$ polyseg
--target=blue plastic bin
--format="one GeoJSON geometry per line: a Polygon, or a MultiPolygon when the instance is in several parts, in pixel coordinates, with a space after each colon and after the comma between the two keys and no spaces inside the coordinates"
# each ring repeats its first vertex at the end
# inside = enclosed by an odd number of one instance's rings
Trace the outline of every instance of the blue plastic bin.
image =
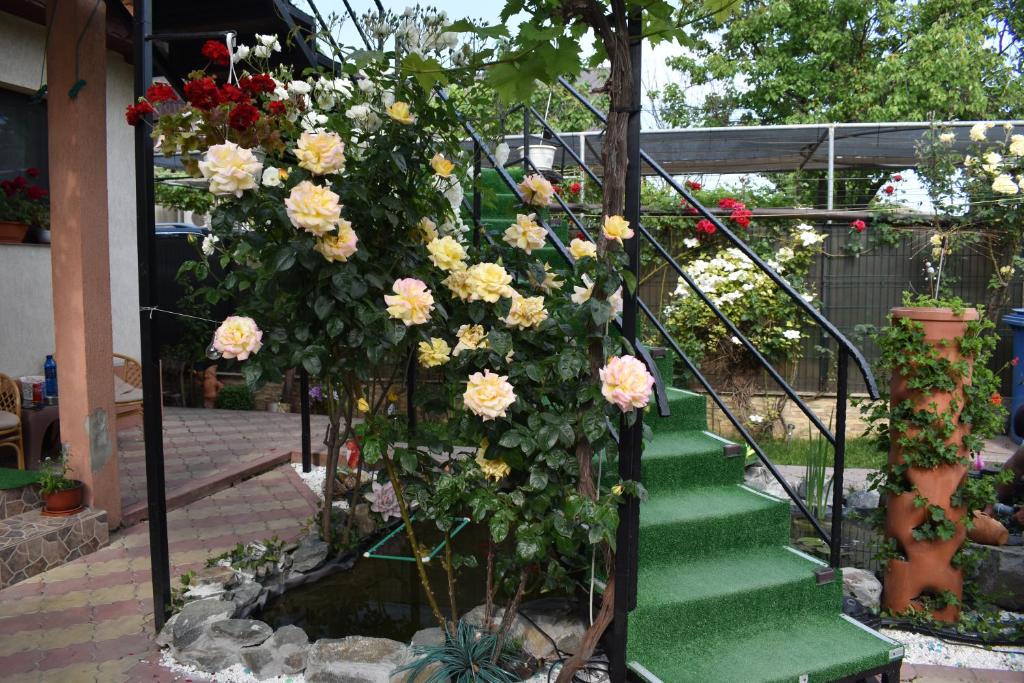
{"type": "MultiPolygon", "coordinates": [[[[1012,368],[1011,398],[1009,428],[1009,435],[1015,443],[1020,444],[1024,441],[1024,434],[1018,431],[1024,428],[1024,420],[1015,419],[1019,412],[1024,408],[1024,363],[1019,362],[1012,368]]],[[[1024,358],[1024,308],[1014,308],[1011,313],[1003,317],[1003,321],[1013,330],[1013,352],[1014,358],[1024,358]]]]}

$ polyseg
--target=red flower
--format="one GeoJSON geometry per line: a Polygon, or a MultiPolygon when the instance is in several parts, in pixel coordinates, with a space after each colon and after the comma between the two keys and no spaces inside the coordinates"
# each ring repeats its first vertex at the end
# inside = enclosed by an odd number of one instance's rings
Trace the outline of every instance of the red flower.
{"type": "Polygon", "coordinates": [[[895,182],[899,182],[903,180],[903,176],[900,174],[896,174],[892,176],[892,181],[895,182]]]}
{"type": "Polygon", "coordinates": [[[209,111],[221,103],[221,94],[212,77],[208,76],[186,82],[184,86],[184,93],[186,98],[192,106],[200,110],[209,111]]]}
{"type": "Polygon", "coordinates": [[[224,67],[230,64],[231,57],[226,45],[219,41],[211,40],[207,40],[202,47],[201,54],[214,63],[224,67]]]}
{"type": "Polygon", "coordinates": [[[570,186],[570,190],[572,194],[577,194],[581,191],[582,187],[581,182],[573,182],[570,186]]]}
{"type": "Polygon", "coordinates": [[[748,228],[751,221],[752,212],[740,203],[740,206],[734,209],[730,215],[730,218],[734,221],[741,227],[745,229],[748,228]]]}
{"type": "Polygon", "coordinates": [[[702,183],[692,180],[685,180],[685,186],[689,189],[696,191],[702,190],[702,183]]]}
{"type": "Polygon", "coordinates": [[[135,104],[128,106],[125,113],[126,120],[129,125],[135,126],[142,121],[142,117],[146,114],[154,113],[154,109],[148,101],[143,100],[135,104]]]}
{"type": "Polygon", "coordinates": [[[742,208],[740,209],[746,208],[745,204],[734,198],[724,198],[719,201],[719,206],[720,208],[732,210],[733,209],[742,208]]]}
{"type": "Polygon", "coordinates": [[[685,208],[685,212],[688,214],[693,215],[697,215],[699,214],[698,210],[694,207],[686,204],[685,208]]]}
{"type": "Polygon", "coordinates": [[[39,200],[46,196],[47,192],[44,188],[37,186],[29,186],[25,191],[26,196],[31,200],[39,200]]]}
{"type": "Polygon", "coordinates": [[[698,233],[702,233],[710,235],[715,233],[717,228],[713,222],[707,219],[702,219],[696,223],[696,230],[698,233]]]}
{"type": "Polygon", "coordinates": [[[254,97],[261,93],[272,93],[276,88],[276,84],[271,76],[267,74],[257,74],[244,77],[239,80],[239,86],[252,97],[254,97]]]}
{"type": "Polygon", "coordinates": [[[585,240],[587,239],[583,232],[578,230],[575,234],[575,238],[581,240],[585,240]]]}
{"type": "Polygon", "coordinates": [[[38,177],[40,174],[40,170],[34,167],[28,167],[25,172],[28,176],[34,178],[38,177]]]}
{"type": "Polygon", "coordinates": [[[892,195],[895,189],[892,185],[888,185],[883,188],[883,192],[888,195],[892,195]]]}
{"type": "Polygon", "coordinates": [[[9,197],[16,193],[17,189],[13,185],[12,181],[8,180],[0,181],[0,188],[4,191],[5,195],[9,197]]]}
{"type": "Polygon", "coordinates": [[[267,107],[269,111],[273,115],[284,115],[286,112],[286,107],[284,101],[272,101],[268,103],[267,107]]]}
{"type": "Polygon", "coordinates": [[[561,186],[557,184],[555,184],[552,186],[555,193],[557,194],[561,194],[562,190],[561,186]]]}
{"type": "Polygon", "coordinates": [[[236,130],[243,131],[253,126],[260,117],[260,113],[256,107],[246,102],[243,102],[236,105],[231,111],[228,118],[230,126],[236,130]]]}
{"type": "Polygon", "coordinates": [[[855,220],[850,224],[852,228],[859,233],[863,233],[866,228],[866,224],[863,220],[857,219],[859,220],[855,220]]]}
{"type": "Polygon", "coordinates": [[[1014,367],[1018,366],[1019,360],[1019,356],[1014,358],[1010,361],[1010,365],[1014,367]]]}
{"type": "Polygon", "coordinates": [[[227,83],[221,87],[221,99],[226,102],[241,103],[246,103],[250,102],[250,97],[244,92],[233,84],[227,83]]]}
{"type": "Polygon", "coordinates": [[[151,103],[158,103],[168,101],[177,101],[179,97],[171,86],[164,83],[154,83],[146,90],[146,99],[151,103]]]}
{"type": "Polygon", "coordinates": [[[350,439],[346,441],[345,445],[348,451],[347,465],[350,469],[354,469],[358,468],[361,454],[358,442],[354,439],[350,439]]]}
{"type": "Polygon", "coordinates": [[[1002,405],[1003,400],[1001,395],[997,392],[993,392],[990,399],[992,404],[997,406],[1002,405]]]}

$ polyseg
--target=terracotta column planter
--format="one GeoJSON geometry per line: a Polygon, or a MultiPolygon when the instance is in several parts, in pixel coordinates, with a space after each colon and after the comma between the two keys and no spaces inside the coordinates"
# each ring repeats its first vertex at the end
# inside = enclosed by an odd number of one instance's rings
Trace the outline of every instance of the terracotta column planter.
{"type": "MultiPolygon", "coordinates": [[[[966,509],[952,506],[951,498],[965,477],[967,469],[964,464],[944,464],[933,468],[910,467],[906,474],[909,491],[887,499],[886,535],[896,540],[899,550],[906,559],[890,559],[886,571],[883,607],[896,613],[924,609],[923,597],[940,595],[949,590],[960,601],[963,591],[963,573],[950,563],[963,542],[967,532],[962,522],[966,509]],[[928,504],[940,507],[957,530],[950,539],[915,539],[912,532],[930,519],[928,504]],[[927,499],[928,505],[916,507],[914,500],[918,494],[927,499]]],[[[942,357],[952,362],[962,360],[958,345],[954,340],[964,337],[968,321],[978,320],[976,309],[966,309],[959,315],[947,308],[896,308],[891,312],[894,319],[909,319],[922,324],[926,343],[942,357]]],[[[894,372],[891,381],[891,408],[909,399],[917,411],[933,411],[938,415],[951,417],[956,424],[964,405],[965,397],[962,381],[950,391],[923,391],[909,388],[908,381],[913,375],[912,370],[908,376],[894,372]]],[[[917,430],[908,430],[905,435],[892,429],[889,459],[891,465],[904,465],[903,449],[897,442],[903,436],[914,437],[917,430]]],[[[946,622],[958,621],[960,609],[956,604],[931,611],[934,618],[946,622]]],[[[965,462],[968,455],[961,441],[968,426],[960,425],[947,440],[946,444],[955,445],[965,462]]],[[[967,362],[972,367],[973,359],[968,357],[967,362]]]]}
{"type": "Polygon", "coordinates": [[[30,226],[26,223],[11,221],[0,221],[0,243],[19,243],[23,242],[30,226]]]}

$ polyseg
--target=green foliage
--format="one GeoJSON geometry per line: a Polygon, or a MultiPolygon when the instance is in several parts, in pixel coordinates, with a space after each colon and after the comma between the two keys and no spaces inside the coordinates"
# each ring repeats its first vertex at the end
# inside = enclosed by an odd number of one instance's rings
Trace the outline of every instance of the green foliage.
{"type": "Polygon", "coordinates": [[[805,482],[806,490],[805,499],[812,514],[819,519],[823,519],[827,509],[829,493],[832,484],[833,478],[827,475],[827,468],[831,466],[834,460],[832,447],[821,432],[809,435],[810,447],[807,452],[807,459],[805,467],[805,482]]]}
{"type": "Polygon", "coordinates": [[[213,207],[215,197],[206,190],[202,188],[177,185],[166,182],[168,180],[189,177],[169,169],[157,168],[155,174],[156,178],[155,191],[155,201],[158,206],[184,211],[190,211],[197,214],[208,214],[213,207]]]}
{"type": "MultiPolygon", "coordinates": [[[[812,458],[812,454],[817,447],[813,440],[803,439],[783,440],[779,439],[759,442],[766,454],[773,463],[783,465],[807,465],[812,458]]],[[[884,466],[887,458],[887,453],[878,447],[876,442],[866,438],[846,438],[845,465],[850,468],[864,468],[876,470],[884,466]]]]}
{"type": "Polygon", "coordinates": [[[215,407],[219,409],[238,410],[255,410],[255,401],[253,393],[250,387],[245,384],[226,385],[216,397],[215,407]]]}
{"type": "Polygon", "coordinates": [[[464,621],[460,621],[454,634],[445,633],[445,644],[433,646],[417,646],[413,648],[414,659],[396,670],[395,674],[408,673],[407,679],[432,683],[513,683],[520,678],[507,670],[515,664],[511,650],[506,647],[498,656],[496,662],[492,662],[492,656],[497,645],[497,635],[479,632],[476,628],[464,621]]]}
{"type": "Polygon", "coordinates": [[[236,544],[234,548],[216,556],[207,559],[206,566],[212,567],[225,562],[235,569],[242,570],[254,570],[268,563],[277,563],[281,558],[286,544],[276,536],[266,539],[261,542],[255,542],[247,544],[236,544]]]}
{"type": "Polygon", "coordinates": [[[42,495],[47,495],[76,487],[80,482],[66,478],[70,468],[67,457],[63,455],[59,458],[52,461],[48,459],[44,460],[38,479],[39,490],[42,495]]]}

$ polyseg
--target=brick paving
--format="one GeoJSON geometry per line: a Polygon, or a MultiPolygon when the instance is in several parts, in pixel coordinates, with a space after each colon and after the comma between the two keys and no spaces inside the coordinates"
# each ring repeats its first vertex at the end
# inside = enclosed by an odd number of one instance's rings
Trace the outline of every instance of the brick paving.
{"type": "MultiPolygon", "coordinates": [[[[0,679],[14,683],[33,681],[92,682],[139,681],[170,681],[176,679],[154,663],[158,655],[154,642],[147,524],[138,524],[115,534],[109,547],[0,591],[0,679]]],[[[288,541],[298,538],[303,524],[316,510],[316,496],[304,485],[288,464],[169,513],[170,554],[174,584],[182,572],[202,567],[208,557],[243,543],[276,535],[288,541]]]]}
{"type": "MultiPolygon", "coordinates": [[[[170,407],[165,407],[163,420],[166,490],[172,491],[199,479],[205,479],[233,466],[263,457],[270,451],[284,449],[299,451],[301,447],[301,427],[299,414],[170,407]]],[[[123,507],[127,508],[146,500],[144,448],[142,428],[134,428],[118,432],[120,473],[123,507]]],[[[326,416],[312,415],[311,428],[313,450],[321,443],[326,423],[326,416]]]]}

